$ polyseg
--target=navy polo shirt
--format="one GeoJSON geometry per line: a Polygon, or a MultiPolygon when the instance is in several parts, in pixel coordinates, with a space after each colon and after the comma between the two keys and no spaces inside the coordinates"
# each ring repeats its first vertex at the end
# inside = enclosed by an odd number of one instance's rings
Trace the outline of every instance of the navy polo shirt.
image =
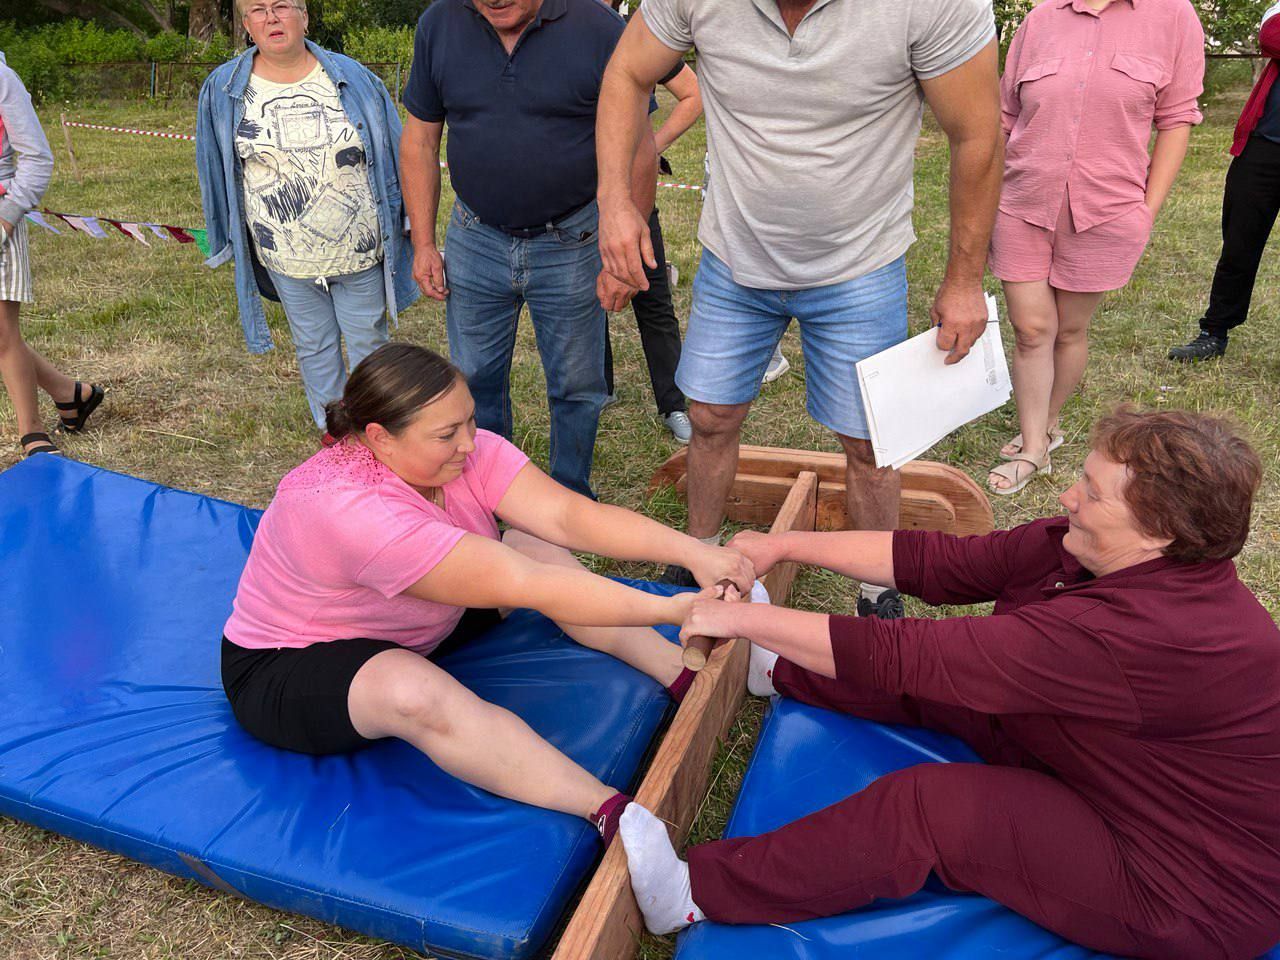
{"type": "Polygon", "coordinates": [[[624,28],[624,20],[599,0],[546,0],[509,56],[495,31],[469,0],[436,0],[421,17],[416,29],[414,59],[402,100],[410,114],[423,121],[448,123],[447,158],[453,190],[484,224],[518,229],[554,222],[590,202],[596,193],[595,116],[604,69],[624,28]]]}
{"type": "Polygon", "coordinates": [[[1280,83],[1273,83],[1264,106],[1264,111],[1255,129],[1255,133],[1274,142],[1280,142],[1280,83]]]}

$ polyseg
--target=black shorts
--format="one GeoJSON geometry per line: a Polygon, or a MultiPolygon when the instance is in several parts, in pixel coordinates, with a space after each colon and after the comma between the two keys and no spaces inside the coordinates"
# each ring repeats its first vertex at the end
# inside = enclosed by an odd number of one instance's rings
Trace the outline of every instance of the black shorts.
{"type": "MultiPolygon", "coordinates": [[[[384,650],[405,649],[391,641],[360,638],[317,643],[306,647],[254,649],[241,647],[222,637],[221,664],[223,686],[237,721],[253,736],[273,746],[310,754],[330,754],[354,751],[374,742],[358,734],[349,717],[348,696],[353,679],[367,661],[384,650]]],[[[432,653],[433,657],[470,639],[501,621],[496,609],[468,609],[451,635],[432,653]]]]}

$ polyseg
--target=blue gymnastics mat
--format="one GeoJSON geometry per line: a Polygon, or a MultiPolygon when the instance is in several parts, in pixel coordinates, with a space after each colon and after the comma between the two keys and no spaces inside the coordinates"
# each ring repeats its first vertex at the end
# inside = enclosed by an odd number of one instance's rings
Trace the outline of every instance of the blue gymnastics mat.
{"type": "MultiPolygon", "coordinates": [[[[903,900],[882,900],[844,915],[780,926],[732,926],[704,922],[691,927],[679,937],[676,960],[738,960],[752,958],[808,960],[899,960],[925,957],[935,960],[1086,960],[1108,956],[1076,946],[987,898],[951,892],[932,876],[923,890],[903,900]]],[[[725,831],[726,838],[767,832],[857,792],[885,773],[924,762],[980,762],[968,746],[953,737],[922,729],[878,724],[775,697],[725,831]]],[[[1280,960],[1280,947],[1265,955],[1270,960],[1280,960]]]]}
{"type": "MultiPolygon", "coordinates": [[[[259,519],[257,511],[51,456],[38,456],[0,473],[0,551],[4,572],[0,651],[0,812],[273,907],[307,915],[408,946],[453,957],[522,958],[538,955],[600,854],[595,831],[579,818],[505,801],[452,779],[406,743],[385,741],[355,755],[317,758],[266,747],[238,728],[220,687],[220,635],[259,519]],[[71,593],[57,587],[60,576],[77,582],[71,593]]],[[[668,697],[657,683],[612,658],[576,646],[542,616],[523,611],[440,663],[484,699],[509,707],[549,740],[609,784],[632,784],[667,711],[668,697]]]]}

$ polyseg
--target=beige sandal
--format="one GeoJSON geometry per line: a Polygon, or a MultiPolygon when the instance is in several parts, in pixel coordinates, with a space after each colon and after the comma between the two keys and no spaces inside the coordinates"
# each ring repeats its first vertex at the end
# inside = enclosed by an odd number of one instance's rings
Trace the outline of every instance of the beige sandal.
{"type": "Polygon", "coordinates": [[[1052,471],[1050,456],[1046,453],[1044,460],[1039,463],[1029,458],[1017,457],[995,467],[989,472],[988,485],[990,491],[997,495],[1007,496],[1019,492],[1033,479],[1038,475],[1050,475],[1052,471]],[[1000,488],[991,478],[996,477],[1009,481],[1011,486],[1000,488]],[[1019,464],[1029,464],[1032,469],[1025,472],[1019,464]]]}
{"type": "MultiPolygon", "coordinates": [[[[1018,458],[1022,452],[1024,446],[1022,434],[1018,433],[1006,446],[1016,446],[1017,450],[1014,454],[1006,454],[1002,448],[998,454],[1002,460],[1011,461],[1018,458]]],[[[1055,427],[1049,430],[1047,435],[1050,441],[1046,452],[1051,453],[1063,445],[1065,441],[1064,434],[1060,428],[1055,427]]]]}

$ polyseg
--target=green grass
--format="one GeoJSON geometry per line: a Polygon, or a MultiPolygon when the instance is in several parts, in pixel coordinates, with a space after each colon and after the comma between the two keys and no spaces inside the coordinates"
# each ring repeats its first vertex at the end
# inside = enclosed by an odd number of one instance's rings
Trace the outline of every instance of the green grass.
{"type": "MultiPolygon", "coordinates": [[[[316,449],[283,316],[274,307],[267,312],[280,349],[256,358],[243,348],[229,267],[205,270],[194,247],[155,242],[148,248],[118,235],[99,242],[74,233],[56,237],[33,228],[32,245],[38,302],[23,312],[29,342],[70,373],[110,385],[111,393],[89,433],[63,443],[71,456],[170,485],[258,506],[266,505],[280,476],[316,449]]],[[[996,522],[1004,527],[1057,511],[1056,495],[1079,468],[1090,424],[1119,401],[1230,412],[1246,425],[1268,468],[1240,572],[1274,614],[1280,607],[1280,545],[1277,541],[1280,359],[1274,332],[1280,275],[1274,255],[1263,263],[1251,323],[1239,332],[1224,362],[1188,369],[1163,360],[1169,344],[1187,339],[1203,307],[1218,250],[1221,193],[1231,129],[1244,92],[1237,85],[1207,103],[1208,122],[1194,134],[1187,163],[1132,284],[1106,300],[1093,327],[1094,356],[1083,389],[1064,411],[1068,444],[1055,457],[1057,470],[1015,498],[995,498],[996,522]]],[[[388,960],[415,954],[338,929],[236,900],[14,821],[0,819],[0,956],[28,958],[350,958],[388,960]]],[[[81,177],[73,178],[58,120],[58,106],[42,111],[59,166],[45,205],[60,211],[201,226],[192,144],[72,130],[81,177]]],[[[595,474],[601,496],[678,526],[684,521],[684,506],[667,492],[646,503],[647,478],[675,448],[656,418],[638,337],[629,312],[613,318],[620,402],[602,417],[595,474]]],[[[928,123],[918,151],[916,243],[908,257],[913,331],[927,327],[928,307],[944,266],[947,240],[945,139],[928,123]]],[[[782,344],[796,372],[766,389],[745,427],[743,442],[835,450],[834,441],[806,417],[799,341],[792,330],[782,344]]],[[[693,829],[695,840],[718,836],[741,779],[763,713],[760,702],[749,702],[715,763],[711,789],[693,829]]],[[[513,373],[517,442],[545,466],[548,424],[542,375],[528,322],[522,326],[513,373]]],[[[949,437],[929,454],[983,479],[999,445],[1018,429],[1010,405],[949,437]]],[[[676,312],[686,319],[696,258],[697,193],[669,190],[659,195],[669,257],[681,270],[676,312]]],[[[192,132],[193,103],[139,103],[62,106],[71,118],[115,125],[192,132]]],[[[797,580],[792,603],[815,611],[848,612],[853,596],[839,577],[808,572],[797,580]]],[[[406,313],[395,336],[445,349],[444,315],[439,305],[425,301],[406,313]]],[[[701,123],[669,153],[679,182],[701,181],[703,135],[701,123]]],[[[18,459],[12,409],[0,395],[0,468],[18,459]]],[[[646,937],[641,949],[648,960],[670,956],[670,942],[646,937]]],[[[652,576],[652,567],[599,564],[600,569],[652,576]]],[[[52,588],[61,571],[50,571],[50,602],[64,602],[52,588]]],[[[777,184],[777,203],[787,203],[787,183],[777,184]]]]}

